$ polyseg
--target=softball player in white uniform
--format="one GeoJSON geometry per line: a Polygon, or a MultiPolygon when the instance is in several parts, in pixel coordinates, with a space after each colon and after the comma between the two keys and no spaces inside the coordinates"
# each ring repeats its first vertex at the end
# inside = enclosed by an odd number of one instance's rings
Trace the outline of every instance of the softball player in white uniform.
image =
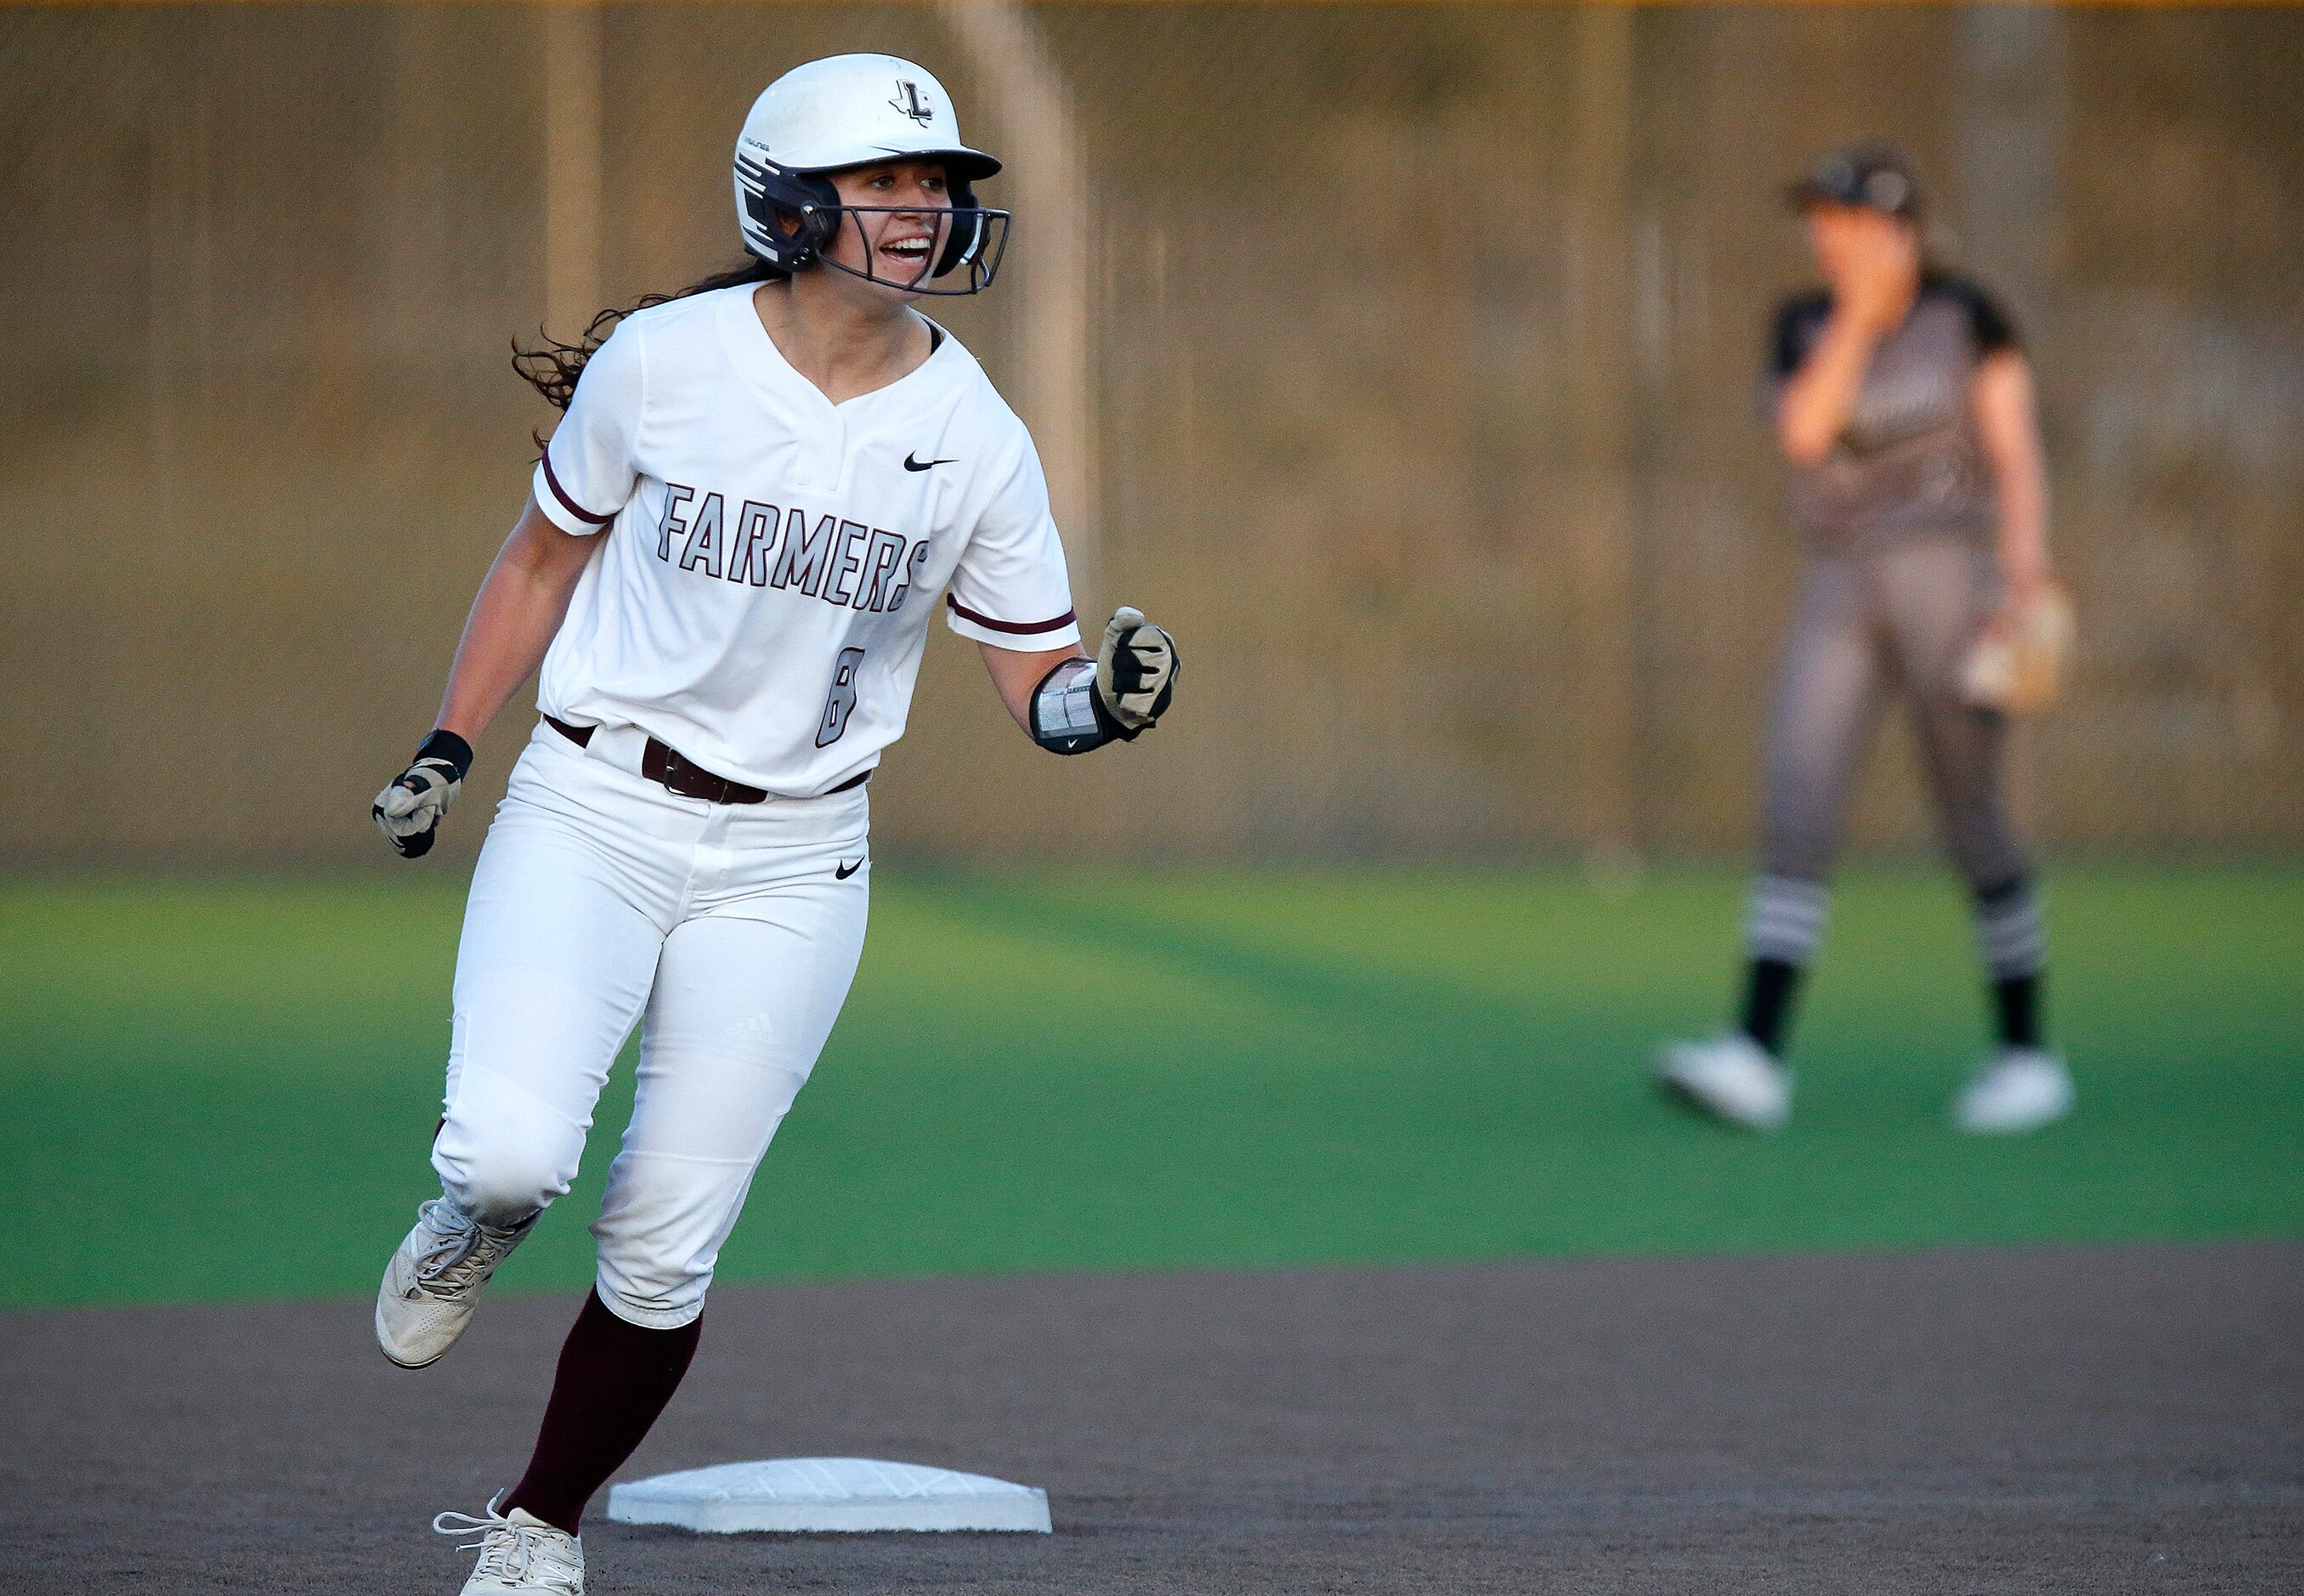
{"type": "Polygon", "coordinates": [[[1139,734],[1167,709],[1177,669],[1173,642],[1131,609],[1115,615],[1095,660],[1081,655],[1063,553],[1033,442],[965,349],[909,308],[919,294],[978,292],[996,271],[1008,216],[976,205],[972,187],[999,164],[961,142],[943,87],[919,66],[885,55],[843,55],[795,69],[759,97],[737,142],[734,182],[748,267],[593,328],[584,342],[531,357],[530,378],[568,411],[538,464],[531,499],[476,599],[434,734],[375,803],[376,819],[402,853],[427,852],[483,728],[539,661],[541,716],[478,862],[458,957],[445,1112],[432,1157],[442,1184],[387,1267],[375,1321],[386,1356],[419,1368],[450,1349],[494,1269],[572,1182],[606,1073],[636,1022],[643,1035],[636,1104],[597,1222],[597,1286],[568,1339],[529,1471],[479,1517],[444,1514],[443,1531],[477,1532],[480,1560],[465,1592],[581,1591],[580,1517],[589,1498],[639,1443],[687,1369],[713,1269],[761,1157],[817,1058],[847,993],[864,939],[870,867],[866,779],[903,728],[932,607],[978,644],[1011,712],[1044,747],[1068,754],[1139,734]]]}

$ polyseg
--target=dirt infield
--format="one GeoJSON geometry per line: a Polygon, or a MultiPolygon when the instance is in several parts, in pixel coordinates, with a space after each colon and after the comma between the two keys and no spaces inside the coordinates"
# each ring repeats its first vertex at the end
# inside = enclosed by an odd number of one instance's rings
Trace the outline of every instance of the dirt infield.
{"type": "MultiPolygon", "coordinates": [[[[665,1592],[1065,1592],[2299,1590],[2304,1576],[2304,1246],[2233,1245],[1019,1279],[724,1289],[715,1296],[696,1372],[629,1475],[751,1456],[860,1454],[946,1464],[1046,1486],[1057,1534],[705,1539],[595,1523],[587,1538],[597,1596],[665,1592]]],[[[27,1314],[0,1319],[0,1590],[453,1592],[468,1563],[424,1525],[436,1509],[472,1510],[518,1470],[571,1301],[512,1296],[491,1303],[452,1359],[420,1375],[390,1370],[371,1347],[365,1303],[27,1314]]]]}

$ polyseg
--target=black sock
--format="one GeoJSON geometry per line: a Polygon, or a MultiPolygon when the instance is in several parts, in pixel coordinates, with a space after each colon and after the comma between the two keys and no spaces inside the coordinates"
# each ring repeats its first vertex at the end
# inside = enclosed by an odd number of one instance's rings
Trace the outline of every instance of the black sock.
{"type": "Polygon", "coordinates": [[[528,1470],[503,1503],[504,1513],[518,1507],[573,1535],[589,1499],[638,1447],[682,1380],[700,1337],[700,1319],[673,1329],[644,1329],[618,1319],[594,1292],[587,1301],[563,1347],[551,1395],[528,1470]]]}
{"type": "Polygon", "coordinates": [[[2003,1047],[2030,1048],[2041,1046],[2041,1034],[2039,994],[2044,977],[2037,973],[1998,980],[1992,986],[1992,997],[1998,1026],[1999,1040],[2003,1047]]]}
{"type": "Polygon", "coordinates": [[[1773,1056],[1780,1055],[1783,1035],[1788,1024],[1792,1005],[1801,973],[1800,967],[1783,960],[1764,957],[1753,959],[1748,967],[1741,1029],[1754,1042],[1773,1056]]]}

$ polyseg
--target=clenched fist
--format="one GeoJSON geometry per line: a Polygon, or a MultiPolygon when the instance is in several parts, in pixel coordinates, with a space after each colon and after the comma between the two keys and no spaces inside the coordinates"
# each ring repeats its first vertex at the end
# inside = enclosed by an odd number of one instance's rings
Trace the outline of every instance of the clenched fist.
{"type": "Polygon", "coordinates": [[[1179,659],[1173,641],[1165,630],[1148,622],[1142,612],[1124,605],[1116,611],[1107,624],[1097,656],[1095,691],[1101,706],[1118,727],[1118,735],[1130,740],[1154,726],[1170,706],[1179,672],[1179,659]]]}
{"type": "Polygon", "coordinates": [[[440,821],[449,810],[473,761],[474,751],[462,735],[436,729],[425,739],[409,767],[378,794],[372,806],[372,817],[392,847],[404,858],[418,858],[430,851],[440,821]]]}

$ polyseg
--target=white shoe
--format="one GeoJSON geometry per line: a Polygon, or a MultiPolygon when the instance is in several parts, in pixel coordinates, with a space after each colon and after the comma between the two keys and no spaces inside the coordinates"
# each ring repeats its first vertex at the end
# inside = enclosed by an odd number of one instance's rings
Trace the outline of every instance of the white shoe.
{"type": "Polygon", "coordinates": [[[1744,1034],[1729,1034],[1707,1040],[1668,1042],[1658,1053],[1657,1083],[1727,1123],[1755,1131],[1772,1132],[1781,1129],[1789,1120],[1792,1089],[1792,1075],[1772,1056],[1744,1034]]]}
{"type": "Polygon", "coordinates": [[[2021,1134],[2038,1130],[2069,1115],[2077,1098],[2071,1073],[2063,1059],[2054,1052],[2039,1048],[2003,1048],[1982,1065],[1954,1099],[1951,1114],[1956,1127],[1965,1133],[1986,1134],[2021,1134]]]}
{"type": "Polygon", "coordinates": [[[377,1337],[386,1358],[403,1368],[423,1368],[444,1355],[463,1331],[494,1270],[534,1227],[535,1216],[510,1228],[493,1227],[467,1218],[443,1196],[419,1206],[417,1224],[399,1245],[387,1266],[377,1296],[375,1320],[377,1337]]]}
{"type": "Polygon", "coordinates": [[[580,1540],[516,1507],[507,1516],[496,1512],[498,1497],[490,1501],[482,1517],[447,1512],[436,1515],[432,1525],[436,1533],[456,1536],[479,1531],[479,1539],[459,1549],[479,1551],[475,1569],[462,1588],[462,1596],[497,1596],[505,1592],[547,1592],[554,1596],[583,1596],[583,1555],[580,1540]]]}

